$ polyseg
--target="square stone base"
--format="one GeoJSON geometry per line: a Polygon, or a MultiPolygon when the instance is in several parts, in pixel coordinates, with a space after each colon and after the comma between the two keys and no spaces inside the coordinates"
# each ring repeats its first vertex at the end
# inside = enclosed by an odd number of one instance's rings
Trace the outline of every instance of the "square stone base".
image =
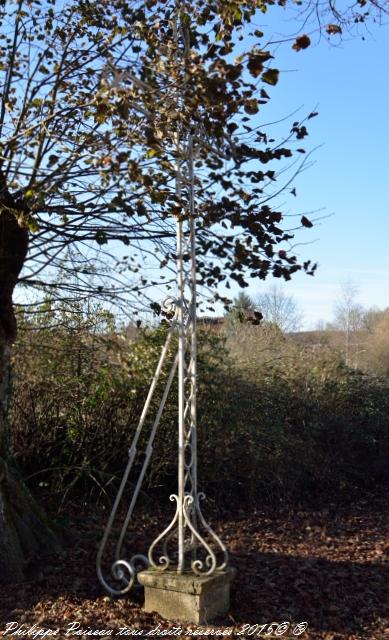
{"type": "Polygon", "coordinates": [[[156,611],[164,618],[189,622],[197,624],[207,624],[217,617],[225,615],[229,611],[230,599],[230,584],[235,574],[235,569],[229,568],[222,571],[215,572],[212,576],[200,576],[190,572],[179,574],[173,571],[159,571],[151,568],[137,574],[138,580],[145,588],[145,600],[144,609],[148,612],[156,611]]]}

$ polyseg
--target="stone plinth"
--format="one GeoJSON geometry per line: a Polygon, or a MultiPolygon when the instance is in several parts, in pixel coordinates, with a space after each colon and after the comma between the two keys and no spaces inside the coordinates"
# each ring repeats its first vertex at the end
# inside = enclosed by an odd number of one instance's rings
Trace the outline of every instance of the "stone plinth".
{"type": "Polygon", "coordinates": [[[230,603],[230,584],[236,572],[232,567],[222,571],[215,572],[212,576],[200,576],[190,572],[179,574],[173,571],[159,571],[151,568],[138,573],[138,582],[145,587],[145,600],[144,609],[148,612],[156,611],[164,618],[202,624],[207,624],[217,617],[224,615],[228,612],[230,603]]]}

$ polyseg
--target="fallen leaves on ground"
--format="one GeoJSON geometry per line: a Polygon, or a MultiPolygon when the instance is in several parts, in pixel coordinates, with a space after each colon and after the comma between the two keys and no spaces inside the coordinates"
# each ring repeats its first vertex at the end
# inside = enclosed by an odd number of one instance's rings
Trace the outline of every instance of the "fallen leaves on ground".
{"type": "MultiPolygon", "coordinates": [[[[389,550],[388,497],[382,496],[355,500],[347,504],[330,504],[317,510],[285,508],[241,511],[223,519],[216,528],[230,551],[231,564],[238,570],[232,589],[231,609],[228,616],[211,624],[213,628],[230,629],[234,635],[244,632],[240,637],[257,637],[245,625],[261,625],[275,621],[308,622],[308,630],[298,637],[311,640],[383,640],[389,636],[389,550]]],[[[18,585],[3,589],[0,598],[0,618],[2,632],[9,621],[16,621],[26,629],[35,624],[45,629],[60,629],[55,638],[63,638],[70,622],[79,622],[83,629],[113,629],[114,633],[121,628],[152,630],[159,624],[167,631],[180,624],[143,611],[141,590],[123,599],[111,599],[103,591],[96,578],[95,558],[108,510],[98,507],[82,509],[79,503],[66,507],[66,516],[75,534],[74,542],[63,555],[47,557],[32,568],[30,580],[18,585]]],[[[135,549],[144,551],[169,516],[150,503],[142,510],[129,535],[135,549]]],[[[295,637],[286,633],[275,637],[290,638],[295,637]]]]}

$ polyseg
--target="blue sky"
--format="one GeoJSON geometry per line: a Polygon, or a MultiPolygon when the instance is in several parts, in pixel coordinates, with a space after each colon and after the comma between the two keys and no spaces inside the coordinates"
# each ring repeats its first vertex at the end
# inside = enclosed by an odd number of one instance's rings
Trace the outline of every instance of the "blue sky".
{"type": "MultiPolygon", "coordinates": [[[[304,51],[295,52],[290,41],[276,47],[273,65],[281,70],[277,87],[265,87],[272,98],[257,117],[266,123],[287,118],[277,126],[264,129],[270,133],[288,133],[291,123],[314,110],[319,110],[319,116],[308,121],[309,136],[301,142],[308,151],[316,149],[312,154],[313,165],[296,178],[297,199],[288,193],[280,195],[278,203],[282,211],[298,217],[291,222],[294,227],[302,214],[310,218],[323,218],[311,229],[304,229],[296,234],[297,253],[301,261],[309,259],[319,264],[315,277],[297,274],[287,284],[270,278],[265,282],[254,279],[246,292],[254,297],[276,283],[282,284],[286,293],[294,297],[303,315],[305,329],[314,328],[319,320],[330,321],[341,284],[351,280],[358,289],[358,301],[366,307],[389,308],[389,253],[387,246],[389,239],[388,205],[389,199],[389,164],[387,156],[389,149],[389,22],[380,26],[370,22],[367,29],[362,29],[352,37],[332,38],[329,45],[326,37],[311,35],[312,45],[304,51]]],[[[287,21],[287,15],[276,5],[265,15],[260,14],[256,21],[269,39],[278,40],[299,30],[296,21],[287,21]]],[[[154,297],[159,300],[166,294],[156,287],[154,297]]],[[[238,287],[231,295],[238,293],[238,287]]]]}
{"type": "MultiPolygon", "coordinates": [[[[308,122],[309,135],[303,142],[307,150],[318,147],[313,155],[314,164],[295,180],[298,198],[285,199],[284,209],[294,214],[319,210],[316,217],[325,216],[313,229],[299,232],[296,239],[307,244],[298,247],[299,256],[319,262],[317,274],[313,278],[300,273],[284,286],[285,291],[294,297],[304,315],[306,328],[313,328],[319,319],[331,320],[335,301],[342,282],[351,281],[359,288],[358,301],[365,306],[389,307],[389,227],[388,214],[389,192],[389,73],[389,21],[381,26],[369,23],[369,29],[334,46],[329,45],[325,38],[312,38],[312,46],[301,52],[292,51],[291,42],[278,47],[273,65],[281,69],[279,84],[269,92],[272,98],[263,113],[264,121],[280,119],[301,107],[292,121],[317,108],[319,115],[308,122]]],[[[282,20],[282,11],[276,9],[260,20],[266,34],[289,33],[293,28],[282,20]]],[[[254,282],[246,291],[253,296],[267,289],[275,280],[254,282]]],[[[287,122],[281,126],[288,131],[287,122]]]]}

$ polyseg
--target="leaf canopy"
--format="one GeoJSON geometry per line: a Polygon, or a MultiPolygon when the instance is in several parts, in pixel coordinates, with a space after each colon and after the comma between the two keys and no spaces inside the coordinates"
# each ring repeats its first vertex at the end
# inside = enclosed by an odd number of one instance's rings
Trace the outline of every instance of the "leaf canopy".
{"type": "MultiPolygon", "coordinates": [[[[1,8],[0,41],[1,52],[0,83],[3,98],[0,111],[0,172],[5,185],[0,195],[0,207],[7,208],[5,193],[13,199],[12,211],[30,230],[30,250],[24,281],[38,288],[49,284],[48,273],[60,265],[71,272],[104,275],[104,261],[120,261],[122,272],[138,273],[142,268],[141,256],[147,255],[163,264],[169,264],[175,257],[175,221],[188,215],[188,191],[175,192],[177,168],[190,136],[194,138],[196,209],[199,251],[199,283],[215,290],[217,283],[234,281],[246,287],[248,277],[265,278],[268,274],[289,279],[296,270],[315,271],[310,261],[302,264],[286,250],[293,234],[284,227],[282,213],[269,207],[279,161],[293,157],[293,139],[303,137],[306,127],[297,122],[284,142],[271,143],[253,118],[270,99],[263,85],[276,85],[280,72],[271,64],[272,56],[261,44],[262,33],[254,29],[257,45],[243,54],[239,44],[257,11],[265,11],[270,2],[226,0],[195,0],[191,2],[107,0],[88,1],[18,0],[1,8]],[[107,249],[119,243],[132,249],[129,256],[122,257],[122,251],[107,249]],[[97,270],[92,263],[97,254],[100,263],[97,270]]],[[[119,278],[115,292],[122,291],[124,284],[119,278]]],[[[155,280],[142,276],[142,286],[155,280]]]]}

